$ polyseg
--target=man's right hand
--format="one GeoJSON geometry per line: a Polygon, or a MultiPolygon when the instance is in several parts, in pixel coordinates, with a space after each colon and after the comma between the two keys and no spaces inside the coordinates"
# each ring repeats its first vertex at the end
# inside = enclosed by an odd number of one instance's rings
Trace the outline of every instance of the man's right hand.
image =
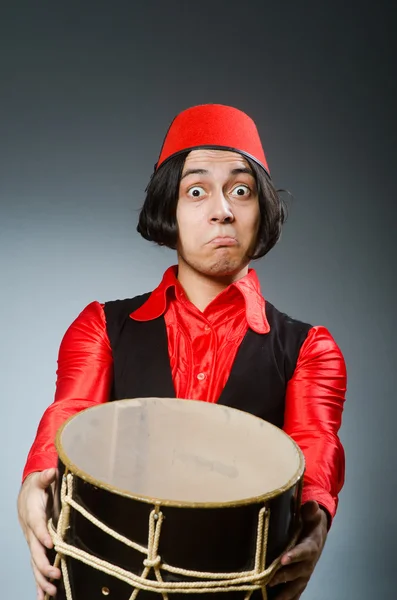
{"type": "Polygon", "coordinates": [[[26,478],[22,485],[18,498],[18,513],[19,521],[31,552],[31,562],[34,575],[38,587],[37,596],[38,600],[44,600],[44,594],[47,593],[51,596],[55,596],[57,590],[55,586],[48,581],[48,579],[61,579],[61,570],[51,565],[46,555],[46,548],[52,548],[53,544],[47,528],[47,517],[48,489],[57,478],[57,470],[53,468],[44,471],[32,473],[26,478]]]}

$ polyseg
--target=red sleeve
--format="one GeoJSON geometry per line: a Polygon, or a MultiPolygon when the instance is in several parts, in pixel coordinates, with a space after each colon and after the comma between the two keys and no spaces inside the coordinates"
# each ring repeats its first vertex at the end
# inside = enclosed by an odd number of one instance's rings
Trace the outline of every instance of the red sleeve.
{"type": "Polygon", "coordinates": [[[109,398],[110,389],[113,375],[113,362],[111,349],[107,334],[103,305],[97,302],[93,302],[86,307],[68,329],[64,336],[59,349],[56,389],[54,402],[46,409],[39,424],[35,440],[30,450],[23,473],[23,480],[31,472],[38,471],[57,466],[57,454],[54,443],[57,430],[66,419],[84,409],[96,404],[106,402],[109,398]]]}
{"type": "Polygon", "coordinates": [[[294,439],[304,453],[306,464],[302,497],[302,503],[314,499],[327,510],[332,520],[335,515],[338,503],[338,495],[344,483],[345,471],[345,460],[343,447],[338,436],[345,398],[347,379],[345,362],[342,353],[327,329],[319,326],[311,329],[301,348],[294,373],[287,386],[284,431],[294,439]]]}

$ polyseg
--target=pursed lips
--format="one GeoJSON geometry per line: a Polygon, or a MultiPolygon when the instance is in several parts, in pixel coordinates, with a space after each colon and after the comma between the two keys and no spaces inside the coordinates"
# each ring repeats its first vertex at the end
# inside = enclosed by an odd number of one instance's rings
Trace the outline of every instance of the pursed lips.
{"type": "Polygon", "coordinates": [[[237,240],[235,237],[229,236],[217,236],[209,241],[208,243],[211,244],[225,246],[230,246],[235,245],[237,244],[237,240]]]}

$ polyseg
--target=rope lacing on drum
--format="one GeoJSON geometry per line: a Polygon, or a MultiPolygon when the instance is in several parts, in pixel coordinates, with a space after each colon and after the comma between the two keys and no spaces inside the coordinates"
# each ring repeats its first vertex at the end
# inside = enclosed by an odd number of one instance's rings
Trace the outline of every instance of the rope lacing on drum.
{"type": "MultiPolygon", "coordinates": [[[[259,509],[254,569],[250,571],[229,573],[218,573],[187,570],[164,563],[158,553],[162,525],[164,516],[157,504],[149,515],[148,544],[147,548],[123,536],[103,523],[73,499],[73,475],[69,473],[63,476],[61,488],[61,508],[56,530],[50,518],[48,525],[48,529],[52,538],[56,555],[54,566],[61,566],[65,591],[67,600],[73,600],[66,560],[68,556],[127,583],[134,588],[129,600],[135,600],[140,590],[160,593],[164,600],[168,600],[168,593],[207,593],[241,591],[246,591],[245,600],[249,599],[254,590],[261,589],[263,600],[267,599],[266,586],[281,562],[279,556],[269,567],[265,568],[270,516],[269,508],[263,507],[259,509]],[[145,555],[142,574],[138,575],[90,554],[65,542],[65,533],[69,525],[71,507],[100,529],[115,539],[145,555]],[[161,571],[187,577],[196,578],[196,581],[163,581],[161,571]],[[155,572],[156,580],[148,579],[151,568],[155,572]]],[[[299,532],[296,533],[285,551],[295,545],[299,532]]],[[[45,600],[49,600],[48,594],[45,600]]]]}

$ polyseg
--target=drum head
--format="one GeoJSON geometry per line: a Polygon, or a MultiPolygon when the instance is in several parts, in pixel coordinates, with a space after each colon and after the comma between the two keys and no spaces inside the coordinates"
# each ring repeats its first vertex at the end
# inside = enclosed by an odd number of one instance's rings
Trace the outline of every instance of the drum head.
{"type": "Polygon", "coordinates": [[[146,501],[172,505],[207,506],[215,504],[232,504],[250,502],[257,498],[270,497],[292,486],[301,478],[304,468],[303,454],[293,440],[278,428],[250,414],[224,406],[197,401],[165,398],[139,398],[106,403],[83,411],[69,419],[58,432],[56,444],[60,459],[69,470],[96,486],[146,501]]]}

